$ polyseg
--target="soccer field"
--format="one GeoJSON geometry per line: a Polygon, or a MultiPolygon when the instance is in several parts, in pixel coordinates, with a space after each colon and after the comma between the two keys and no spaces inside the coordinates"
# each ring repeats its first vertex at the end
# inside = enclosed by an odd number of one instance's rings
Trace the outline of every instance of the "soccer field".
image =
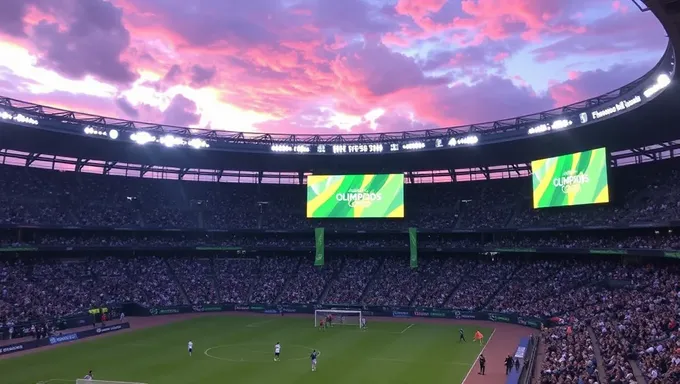
{"type": "MultiPolygon", "coordinates": [[[[337,326],[322,332],[314,328],[312,318],[272,317],[222,317],[199,318],[69,345],[12,359],[0,360],[0,380],[3,384],[72,383],[92,369],[97,380],[142,382],[152,384],[224,383],[252,384],[325,383],[369,383],[373,384],[462,383],[483,347],[470,341],[476,328],[464,327],[468,343],[458,343],[458,326],[433,324],[369,321],[367,330],[363,331],[354,326],[337,326]],[[316,372],[312,372],[309,356],[313,348],[321,352],[316,372]],[[273,346],[278,341],[282,346],[281,362],[273,362],[273,346]],[[187,344],[190,338],[194,344],[194,356],[188,357],[187,344]]],[[[489,328],[479,328],[484,334],[490,336],[493,330],[489,328]]]]}

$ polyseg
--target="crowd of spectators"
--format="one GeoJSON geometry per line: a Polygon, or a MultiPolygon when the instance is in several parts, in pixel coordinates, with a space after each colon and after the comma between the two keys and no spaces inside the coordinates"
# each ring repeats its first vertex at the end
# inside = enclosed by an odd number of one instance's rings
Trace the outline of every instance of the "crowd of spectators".
{"type": "Polygon", "coordinates": [[[110,257],[93,262],[71,261],[39,261],[30,263],[20,260],[0,262],[0,286],[2,290],[2,300],[0,300],[0,323],[12,322],[17,323],[46,318],[52,319],[76,313],[80,313],[107,303],[135,302],[147,306],[156,306],[186,304],[179,282],[173,278],[169,268],[163,259],[155,257],[135,257],[122,259],[110,257]]]}
{"type": "Polygon", "coordinates": [[[113,303],[135,302],[147,307],[186,304],[241,303],[313,303],[426,307],[511,312],[548,319],[561,325],[544,331],[545,357],[541,364],[543,382],[568,382],[579,379],[590,380],[597,376],[593,345],[600,345],[602,368],[609,382],[629,382],[634,372],[629,360],[636,360],[649,383],[671,383],[680,378],[680,340],[677,336],[680,313],[680,267],[673,264],[645,265],[621,265],[618,261],[569,259],[564,260],[515,258],[477,255],[473,257],[420,257],[418,268],[411,268],[408,258],[403,256],[329,256],[324,266],[314,266],[314,258],[307,256],[268,256],[233,258],[209,257],[196,258],[143,256],[82,259],[11,259],[0,262],[0,324],[16,324],[31,320],[54,318],[113,303]]]}
{"type": "Polygon", "coordinates": [[[196,305],[211,304],[215,304],[220,301],[217,291],[212,265],[212,260],[208,259],[190,259],[179,257],[168,258],[168,263],[172,271],[183,288],[189,302],[196,305]]]}
{"type": "MultiPolygon", "coordinates": [[[[231,258],[208,256],[186,258],[157,256],[0,259],[0,326],[56,318],[113,303],[134,302],[146,307],[224,303],[323,303],[391,306],[433,307],[515,313],[549,319],[559,325],[542,332],[546,353],[540,364],[541,382],[593,382],[628,383],[634,379],[636,365],[649,384],[680,383],[680,268],[674,265],[620,265],[620,260],[528,259],[482,255],[451,257],[422,256],[414,270],[405,256],[360,256],[343,250],[344,256],[329,255],[323,268],[314,266],[310,256],[267,256],[231,258]],[[596,360],[595,349],[601,350],[601,361],[596,360]]],[[[208,183],[132,178],[0,166],[0,225],[89,227],[92,232],[56,230],[1,231],[0,246],[120,247],[261,247],[294,249],[314,247],[314,238],[306,232],[291,234],[275,233],[281,230],[308,230],[315,227],[328,227],[327,248],[408,249],[409,241],[405,233],[377,235],[335,235],[332,230],[403,230],[409,227],[437,230],[548,228],[661,223],[680,219],[680,170],[652,165],[615,169],[616,189],[612,189],[612,204],[542,210],[533,210],[528,178],[434,185],[407,185],[405,220],[306,220],[304,186],[208,183]],[[228,233],[193,231],[152,232],[139,229],[167,229],[272,230],[268,233],[228,233]],[[106,232],[112,228],[131,230],[106,232]]],[[[680,238],[667,228],[663,230],[641,229],[598,232],[510,232],[492,234],[419,235],[420,248],[495,248],[680,249],[680,238]]]]}
{"type": "Polygon", "coordinates": [[[410,227],[425,229],[473,229],[581,226],[660,222],[680,219],[680,206],[676,193],[680,185],[680,171],[667,165],[650,164],[615,169],[612,176],[616,181],[611,204],[541,210],[534,210],[530,201],[531,187],[529,178],[520,178],[479,182],[424,184],[406,185],[405,220],[307,220],[305,216],[305,185],[233,184],[123,177],[6,166],[0,166],[0,179],[4,187],[0,193],[0,224],[137,228],[220,229],[224,230],[245,229],[296,230],[322,226],[332,229],[403,229],[410,227]]]}
{"type": "Polygon", "coordinates": [[[560,326],[548,329],[542,335],[545,346],[545,359],[541,362],[540,375],[540,384],[565,383],[598,383],[597,363],[592,340],[584,324],[573,324],[569,326],[560,326]]]}
{"type": "Polygon", "coordinates": [[[337,277],[330,282],[330,286],[326,294],[324,302],[334,304],[346,304],[359,303],[373,276],[381,265],[382,260],[371,256],[364,257],[348,257],[337,277]]]}
{"type": "Polygon", "coordinates": [[[327,282],[332,281],[336,274],[341,270],[344,260],[341,256],[331,259],[326,262],[322,269],[314,265],[313,258],[301,259],[296,273],[291,279],[288,285],[279,298],[279,303],[304,304],[316,304],[321,298],[327,285],[327,282]]]}
{"type": "Polygon", "coordinates": [[[292,278],[301,259],[297,257],[278,256],[280,257],[261,258],[259,265],[259,272],[250,298],[250,302],[257,303],[274,303],[283,290],[286,285],[292,278]]]}

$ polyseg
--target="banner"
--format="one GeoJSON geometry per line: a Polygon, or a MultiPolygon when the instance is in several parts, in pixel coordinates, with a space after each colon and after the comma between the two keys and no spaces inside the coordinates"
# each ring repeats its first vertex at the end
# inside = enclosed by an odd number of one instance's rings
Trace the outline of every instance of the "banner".
{"type": "Polygon", "coordinates": [[[314,266],[323,266],[324,264],[325,258],[324,254],[325,246],[324,232],[324,228],[315,228],[315,246],[316,248],[314,266]]]}
{"type": "Polygon", "coordinates": [[[417,236],[417,229],[412,226],[409,230],[410,250],[410,268],[418,268],[418,259],[417,236]]]}
{"type": "Polygon", "coordinates": [[[489,321],[498,322],[513,323],[517,323],[517,318],[513,319],[510,314],[498,313],[487,313],[488,319],[489,321]]]}
{"type": "Polygon", "coordinates": [[[78,334],[76,333],[72,333],[70,334],[62,335],[58,336],[54,336],[49,338],[49,344],[52,345],[60,344],[60,343],[73,341],[78,340],[78,334]]]}
{"type": "Polygon", "coordinates": [[[375,174],[353,175],[310,175],[307,179],[307,218],[404,218],[404,178],[403,174],[375,174]]]}
{"type": "Polygon", "coordinates": [[[533,188],[533,208],[540,208],[582,205],[586,204],[609,203],[607,148],[600,148],[544,159],[531,161],[533,188]]]}
{"type": "Polygon", "coordinates": [[[63,335],[57,335],[46,338],[8,345],[0,346],[0,356],[13,353],[39,348],[51,345],[56,345],[86,338],[130,328],[130,323],[123,323],[110,326],[105,326],[74,333],[63,335]]]}
{"type": "Polygon", "coordinates": [[[543,323],[541,319],[530,317],[522,317],[515,314],[466,311],[438,309],[380,306],[338,305],[328,305],[282,304],[278,305],[262,304],[253,305],[235,304],[225,304],[210,306],[180,306],[161,308],[153,308],[148,311],[148,315],[153,316],[163,314],[168,314],[198,312],[205,312],[206,307],[213,311],[220,309],[225,312],[231,311],[263,313],[268,314],[293,313],[312,314],[316,310],[353,310],[362,311],[363,316],[407,318],[412,317],[439,318],[501,322],[521,325],[533,328],[540,329],[543,323]]]}

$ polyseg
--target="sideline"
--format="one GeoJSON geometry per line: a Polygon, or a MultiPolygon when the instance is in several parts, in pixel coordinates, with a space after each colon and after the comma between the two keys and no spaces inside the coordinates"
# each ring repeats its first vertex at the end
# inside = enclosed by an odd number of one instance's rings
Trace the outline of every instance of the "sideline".
{"type": "Polygon", "coordinates": [[[412,323],[410,324],[404,329],[399,333],[402,334],[406,332],[408,330],[416,324],[412,323]]]}
{"type": "Polygon", "coordinates": [[[495,327],[489,338],[486,342],[482,348],[480,352],[472,363],[469,370],[465,376],[462,382],[464,384],[474,369],[480,356],[481,356],[486,348],[489,344],[496,331],[495,327]]]}

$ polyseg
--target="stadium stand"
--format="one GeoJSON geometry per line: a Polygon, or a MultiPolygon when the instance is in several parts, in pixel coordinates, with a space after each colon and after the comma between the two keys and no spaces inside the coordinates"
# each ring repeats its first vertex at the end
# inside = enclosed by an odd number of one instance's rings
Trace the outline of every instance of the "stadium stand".
{"type": "Polygon", "coordinates": [[[369,229],[373,230],[402,229],[410,226],[425,229],[549,228],[575,226],[658,223],[680,218],[680,205],[677,198],[680,172],[673,168],[675,161],[667,161],[674,164],[648,164],[614,169],[612,178],[617,187],[612,194],[613,205],[573,207],[566,209],[534,210],[526,197],[531,187],[527,178],[493,180],[486,182],[449,183],[432,185],[407,185],[406,203],[406,220],[315,221],[305,219],[304,186],[286,185],[252,185],[145,179],[5,166],[0,166],[0,178],[6,187],[0,192],[0,224],[149,228],[252,229],[289,230],[311,228],[319,226],[336,229],[369,229]],[[447,201],[446,207],[441,207],[441,201],[447,201]]]}
{"type": "Polygon", "coordinates": [[[304,219],[303,186],[205,183],[117,177],[4,166],[0,168],[0,179],[5,187],[0,192],[0,246],[11,249],[29,246],[91,247],[74,254],[30,253],[17,257],[7,251],[0,262],[0,322],[5,328],[34,321],[48,321],[95,307],[132,302],[146,307],[227,303],[340,304],[483,310],[539,317],[551,325],[541,335],[546,351],[539,364],[542,383],[600,380],[598,369],[601,365],[609,382],[629,382],[633,375],[632,361],[639,366],[649,383],[671,383],[680,381],[680,343],[676,340],[680,310],[680,268],[668,260],[611,257],[581,257],[568,255],[574,249],[680,250],[680,240],[669,223],[680,218],[680,174],[670,163],[617,168],[613,176],[618,185],[611,205],[535,211],[526,198],[527,179],[492,180],[487,182],[407,186],[407,220],[312,221],[304,219]],[[408,249],[408,238],[394,231],[413,226],[423,231],[418,241],[423,250],[450,249],[462,251],[449,256],[424,251],[417,269],[411,269],[405,256],[388,252],[365,253],[372,250],[408,249]],[[282,232],[309,229],[322,225],[330,230],[326,243],[330,251],[323,269],[314,267],[310,251],[315,241],[308,233],[282,232]],[[540,253],[508,255],[469,253],[461,250],[483,248],[559,248],[565,252],[558,258],[540,253]],[[225,256],[217,252],[192,253],[181,248],[199,246],[261,248],[269,252],[225,256]],[[610,229],[559,231],[555,228],[588,225],[610,225],[610,229]],[[124,250],[145,247],[145,255],[136,255],[124,250]],[[355,233],[366,228],[385,233],[355,233]],[[611,285],[610,281],[626,281],[623,286],[611,285]],[[518,229],[545,228],[537,231],[514,231],[518,229]]]}

